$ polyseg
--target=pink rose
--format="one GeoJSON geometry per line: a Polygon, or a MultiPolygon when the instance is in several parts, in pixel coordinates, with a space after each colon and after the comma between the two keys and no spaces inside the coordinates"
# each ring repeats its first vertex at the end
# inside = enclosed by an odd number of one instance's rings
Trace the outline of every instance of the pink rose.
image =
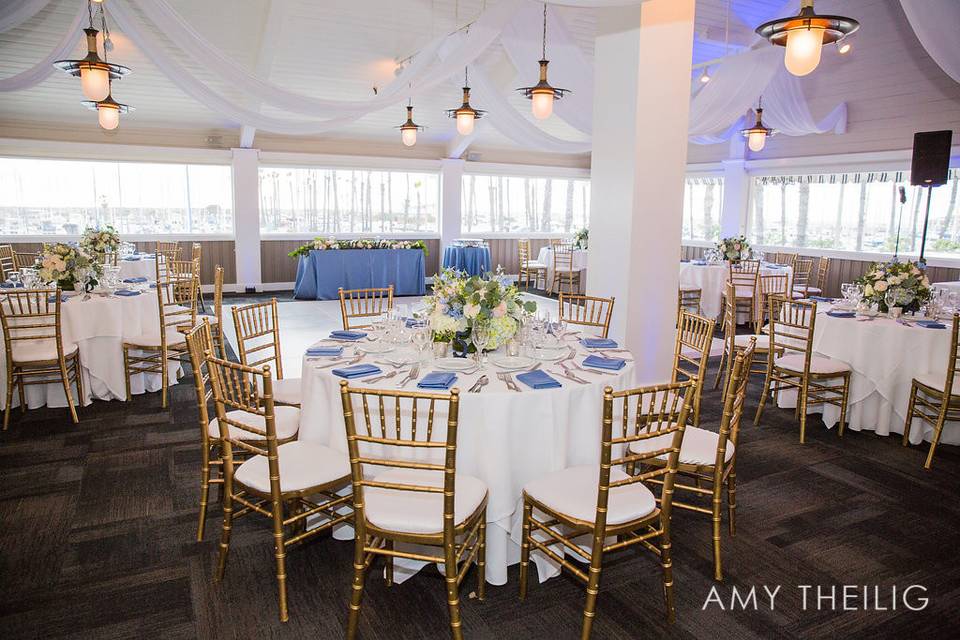
{"type": "Polygon", "coordinates": [[[506,301],[501,301],[501,303],[494,308],[492,313],[494,317],[502,317],[506,314],[507,310],[507,306],[506,301]]]}

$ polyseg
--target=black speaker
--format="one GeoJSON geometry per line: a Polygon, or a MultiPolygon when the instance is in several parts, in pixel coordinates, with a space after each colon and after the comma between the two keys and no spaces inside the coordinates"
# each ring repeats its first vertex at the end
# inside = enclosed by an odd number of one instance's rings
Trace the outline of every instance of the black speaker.
{"type": "Polygon", "coordinates": [[[942,131],[920,132],[915,133],[914,139],[911,172],[911,184],[922,186],[936,186],[947,183],[952,137],[952,131],[948,130],[942,131]]]}

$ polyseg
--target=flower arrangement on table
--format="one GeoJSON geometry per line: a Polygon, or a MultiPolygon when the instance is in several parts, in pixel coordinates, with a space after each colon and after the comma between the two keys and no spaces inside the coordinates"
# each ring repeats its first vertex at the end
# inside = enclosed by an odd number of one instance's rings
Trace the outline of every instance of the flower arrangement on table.
{"type": "Polygon", "coordinates": [[[429,254],[426,244],[423,240],[400,240],[378,239],[366,239],[338,240],[334,238],[317,237],[312,241],[301,246],[288,254],[289,257],[309,256],[310,251],[317,250],[321,251],[328,250],[350,250],[397,249],[418,249],[424,252],[424,256],[428,258],[429,254]]]}
{"type": "Polygon", "coordinates": [[[83,248],[63,243],[44,244],[39,259],[39,268],[38,275],[43,282],[50,284],[55,284],[63,290],[78,290],[78,284],[85,290],[89,290],[98,283],[98,279],[102,274],[103,265],[91,257],[83,248]]]}
{"type": "Polygon", "coordinates": [[[79,246],[90,254],[104,255],[107,253],[114,253],[119,250],[121,243],[119,234],[113,227],[109,225],[101,229],[86,228],[82,234],[79,246]]]}
{"type": "Polygon", "coordinates": [[[589,231],[586,227],[575,232],[573,238],[573,243],[575,248],[584,250],[588,249],[588,241],[589,231]]]}
{"type": "Polygon", "coordinates": [[[456,337],[468,341],[473,327],[484,326],[488,331],[490,338],[487,349],[494,350],[512,338],[519,328],[523,314],[536,312],[536,302],[523,300],[517,287],[509,283],[499,266],[497,272],[483,276],[470,276],[453,269],[445,269],[434,278],[433,294],[423,299],[427,310],[429,324],[436,342],[452,342],[456,337]]]}
{"type": "Polygon", "coordinates": [[[924,270],[924,266],[916,262],[901,262],[895,260],[885,263],[876,263],[862,276],[855,283],[863,287],[862,302],[877,305],[879,311],[885,313],[889,311],[888,294],[895,299],[894,305],[902,308],[904,312],[916,312],[931,296],[930,281],[924,270]]]}
{"type": "Polygon", "coordinates": [[[741,235],[739,236],[724,238],[717,243],[716,250],[719,254],[721,259],[733,262],[737,262],[750,259],[752,255],[752,250],[745,236],[741,235]]]}

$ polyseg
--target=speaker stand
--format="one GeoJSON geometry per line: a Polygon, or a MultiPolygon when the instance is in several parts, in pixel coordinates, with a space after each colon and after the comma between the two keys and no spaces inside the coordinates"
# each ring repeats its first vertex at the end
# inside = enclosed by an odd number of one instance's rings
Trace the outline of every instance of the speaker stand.
{"type": "Polygon", "coordinates": [[[922,234],[921,245],[918,262],[922,265],[926,264],[924,255],[928,226],[932,194],[932,186],[925,187],[927,191],[927,202],[922,234]]]}

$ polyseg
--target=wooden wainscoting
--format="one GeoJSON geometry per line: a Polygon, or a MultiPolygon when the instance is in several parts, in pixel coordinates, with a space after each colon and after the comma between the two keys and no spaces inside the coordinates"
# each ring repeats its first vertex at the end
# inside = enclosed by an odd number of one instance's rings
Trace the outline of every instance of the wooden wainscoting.
{"type": "MultiPolygon", "coordinates": [[[[496,271],[497,265],[501,266],[506,274],[517,274],[519,270],[518,243],[519,238],[495,238],[493,239],[485,239],[490,248],[491,254],[491,268],[496,271]]],[[[541,248],[550,244],[550,238],[530,239],[531,257],[535,260],[541,248]]]]}
{"type": "MultiPolygon", "coordinates": [[[[306,240],[262,240],[261,245],[261,279],[263,283],[295,282],[298,260],[287,256],[290,252],[305,244],[306,240]]],[[[435,238],[425,240],[429,254],[426,259],[425,266],[425,273],[428,278],[434,275],[438,272],[441,257],[440,252],[440,240],[435,238]]]]}

